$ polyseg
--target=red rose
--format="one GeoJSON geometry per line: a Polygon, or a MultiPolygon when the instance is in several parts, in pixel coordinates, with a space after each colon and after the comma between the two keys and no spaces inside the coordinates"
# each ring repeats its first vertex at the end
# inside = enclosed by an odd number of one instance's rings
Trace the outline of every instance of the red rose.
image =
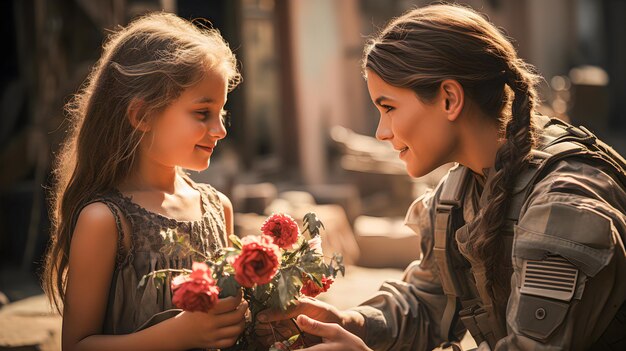
{"type": "Polygon", "coordinates": [[[192,268],[192,273],[188,275],[179,275],[172,280],[171,286],[173,293],[172,301],[174,305],[186,311],[193,312],[208,312],[217,302],[220,290],[215,281],[211,276],[211,269],[204,263],[200,263],[194,262],[192,268]]]}
{"type": "Polygon", "coordinates": [[[244,287],[250,288],[257,284],[264,284],[269,283],[276,274],[279,267],[281,254],[278,246],[273,243],[270,237],[262,236],[247,236],[242,239],[242,248],[241,252],[234,260],[232,265],[235,271],[235,280],[244,287]]]}
{"type": "Polygon", "coordinates": [[[294,219],[288,215],[284,214],[273,214],[269,217],[268,217],[261,228],[263,234],[267,235],[273,238],[275,244],[284,249],[289,248],[298,241],[299,230],[298,226],[294,219]]]}
{"type": "Polygon", "coordinates": [[[324,274],[321,281],[322,285],[321,287],[316,284],[314,280],[310,279],[307,275],[303,280],[303,285],[301,289],[301,293],[307,296],[311,297],[315,297],[321,293],[328,291],[332,283],[334,282],[332,278],[327,278],[324,274]]]}

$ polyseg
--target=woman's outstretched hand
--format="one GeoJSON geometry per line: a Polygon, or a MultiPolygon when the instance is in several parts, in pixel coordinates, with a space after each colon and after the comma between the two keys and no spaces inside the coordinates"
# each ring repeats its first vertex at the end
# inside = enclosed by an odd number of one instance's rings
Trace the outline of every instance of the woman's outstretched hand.
{"type": "Polygon", "coordinates": [[[308,317],[304,315],[297,316],[296,322],[302,331],[307,334],[317,336],[321,338],[322,342],[316,345],[303,349],[303,351],[371,351],[360,338],[344,329],[339,324],[333,323],[324,323],[308,317]]]}
{"type": "MultiPolygon", "coordinates": [[[[285,311],[278,309],[271,309],[263,311],[259,314],[255,328],[257,339],[261,344],[268,346],[272,344],[276,341],[285,340],[291,336],[300,332],[298,329],[299,325],[296,326],[295,318],[301,315],[304,315],[317,321],[335,324],[348,331],[356,335],[356,337],[363,335],[364,320],[362,315],[355,311],[341,311],[332,305],[310,297],[302,297],[292,306],[285,311]]],[[[305,333],[304,341],[306,347],[322,342],[321,338],[313,334],[305,333]]]]}

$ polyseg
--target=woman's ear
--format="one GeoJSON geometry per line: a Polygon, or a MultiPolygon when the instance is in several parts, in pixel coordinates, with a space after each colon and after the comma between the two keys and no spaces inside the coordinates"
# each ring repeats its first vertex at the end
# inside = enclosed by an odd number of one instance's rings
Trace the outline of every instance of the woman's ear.
{"type": "Polygon", "coordinates": [[[440,88],[441,89],[440,93],[443,101],[442,101],[445,112],[447,115],[448,120],[453,121],[457,119],[461,112],[464,106],[464,92],[463,88],[459,82],[451,79],[447,79],[442,82],[440,88]]]}
{"type": "Polygon", "coordinates": [[[127,114],[129,121],[134,128],[144,133],[150,131],[151,127],[146,118],[143,100],[137,98],[133,98],[130,103],[128,107],[127,114]]]}

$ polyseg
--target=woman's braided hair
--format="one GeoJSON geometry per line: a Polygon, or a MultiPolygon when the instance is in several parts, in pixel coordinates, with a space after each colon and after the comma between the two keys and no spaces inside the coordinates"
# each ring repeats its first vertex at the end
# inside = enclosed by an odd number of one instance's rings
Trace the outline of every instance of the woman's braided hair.
{"type": "Polygon", "coordinates": [[[509,200],[516,176],[527,165],[531,149],[534,145],[534,131],[531,117],[537,100],[535,86],[539,79],[533,68],[518,57],[515,49],[506,36],[485,18],[474,10],[456,5],[433,5],[412,10],[393,20],[375,37],[369,41],[365,48],[363,62],[364,75],[369,69],[390,85],[412,89],[419,98],[427,102],[434,98],[443,80],[454,79],[461,84],[467,97],[473,101],[486,115],[494,118],[500,127],[504,143],[498,153],[498,163],[488,190],[492,196],[479,214],[478,230],[474,231],[468,249],[473,256],[484,263],[487,274],[487,287],[493,298],[507,300],[509,292],[509,280],[504,269],[504,244],[499,232],[505,220],[509,200]]]}

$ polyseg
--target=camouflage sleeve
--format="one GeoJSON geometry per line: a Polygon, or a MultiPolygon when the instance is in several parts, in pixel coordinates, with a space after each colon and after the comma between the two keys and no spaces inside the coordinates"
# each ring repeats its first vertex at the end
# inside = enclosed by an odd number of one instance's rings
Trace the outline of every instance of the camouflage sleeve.
{"type": "Polygon", "coordinates": [[[354,309],[364,315],[366,319],[366,334],[365,341],[368,346],[375,350],[431,350],[439,341],[438,331],[440,322],[446,303],[446,298],[440,284],[432,251],[433,247],[433,237],[434,203],[441,188],[441,182],[436,191],[428,193],[416,200],[409,209],[406,218],[406,224],[420,236],[421,260],[415,261],[406,269],[402,280],[386,281],[375,296],[354,309]]]}
{"type": "Polygon", "coordinates": [[[507,323],[508,335],[497,343],[495,350],[569,350],[588,349],[605,330],[626,297],[626,279],[618,274],[626,269],[623,241],[626,230],[626,218],[623,207],[626,203],[626,195],[606,173],[587,165],[564,162],[536,185],[523,210],[515,231],[512,259],[514,271],[511,284],[512,291],[507,307],[507,323]]]}

